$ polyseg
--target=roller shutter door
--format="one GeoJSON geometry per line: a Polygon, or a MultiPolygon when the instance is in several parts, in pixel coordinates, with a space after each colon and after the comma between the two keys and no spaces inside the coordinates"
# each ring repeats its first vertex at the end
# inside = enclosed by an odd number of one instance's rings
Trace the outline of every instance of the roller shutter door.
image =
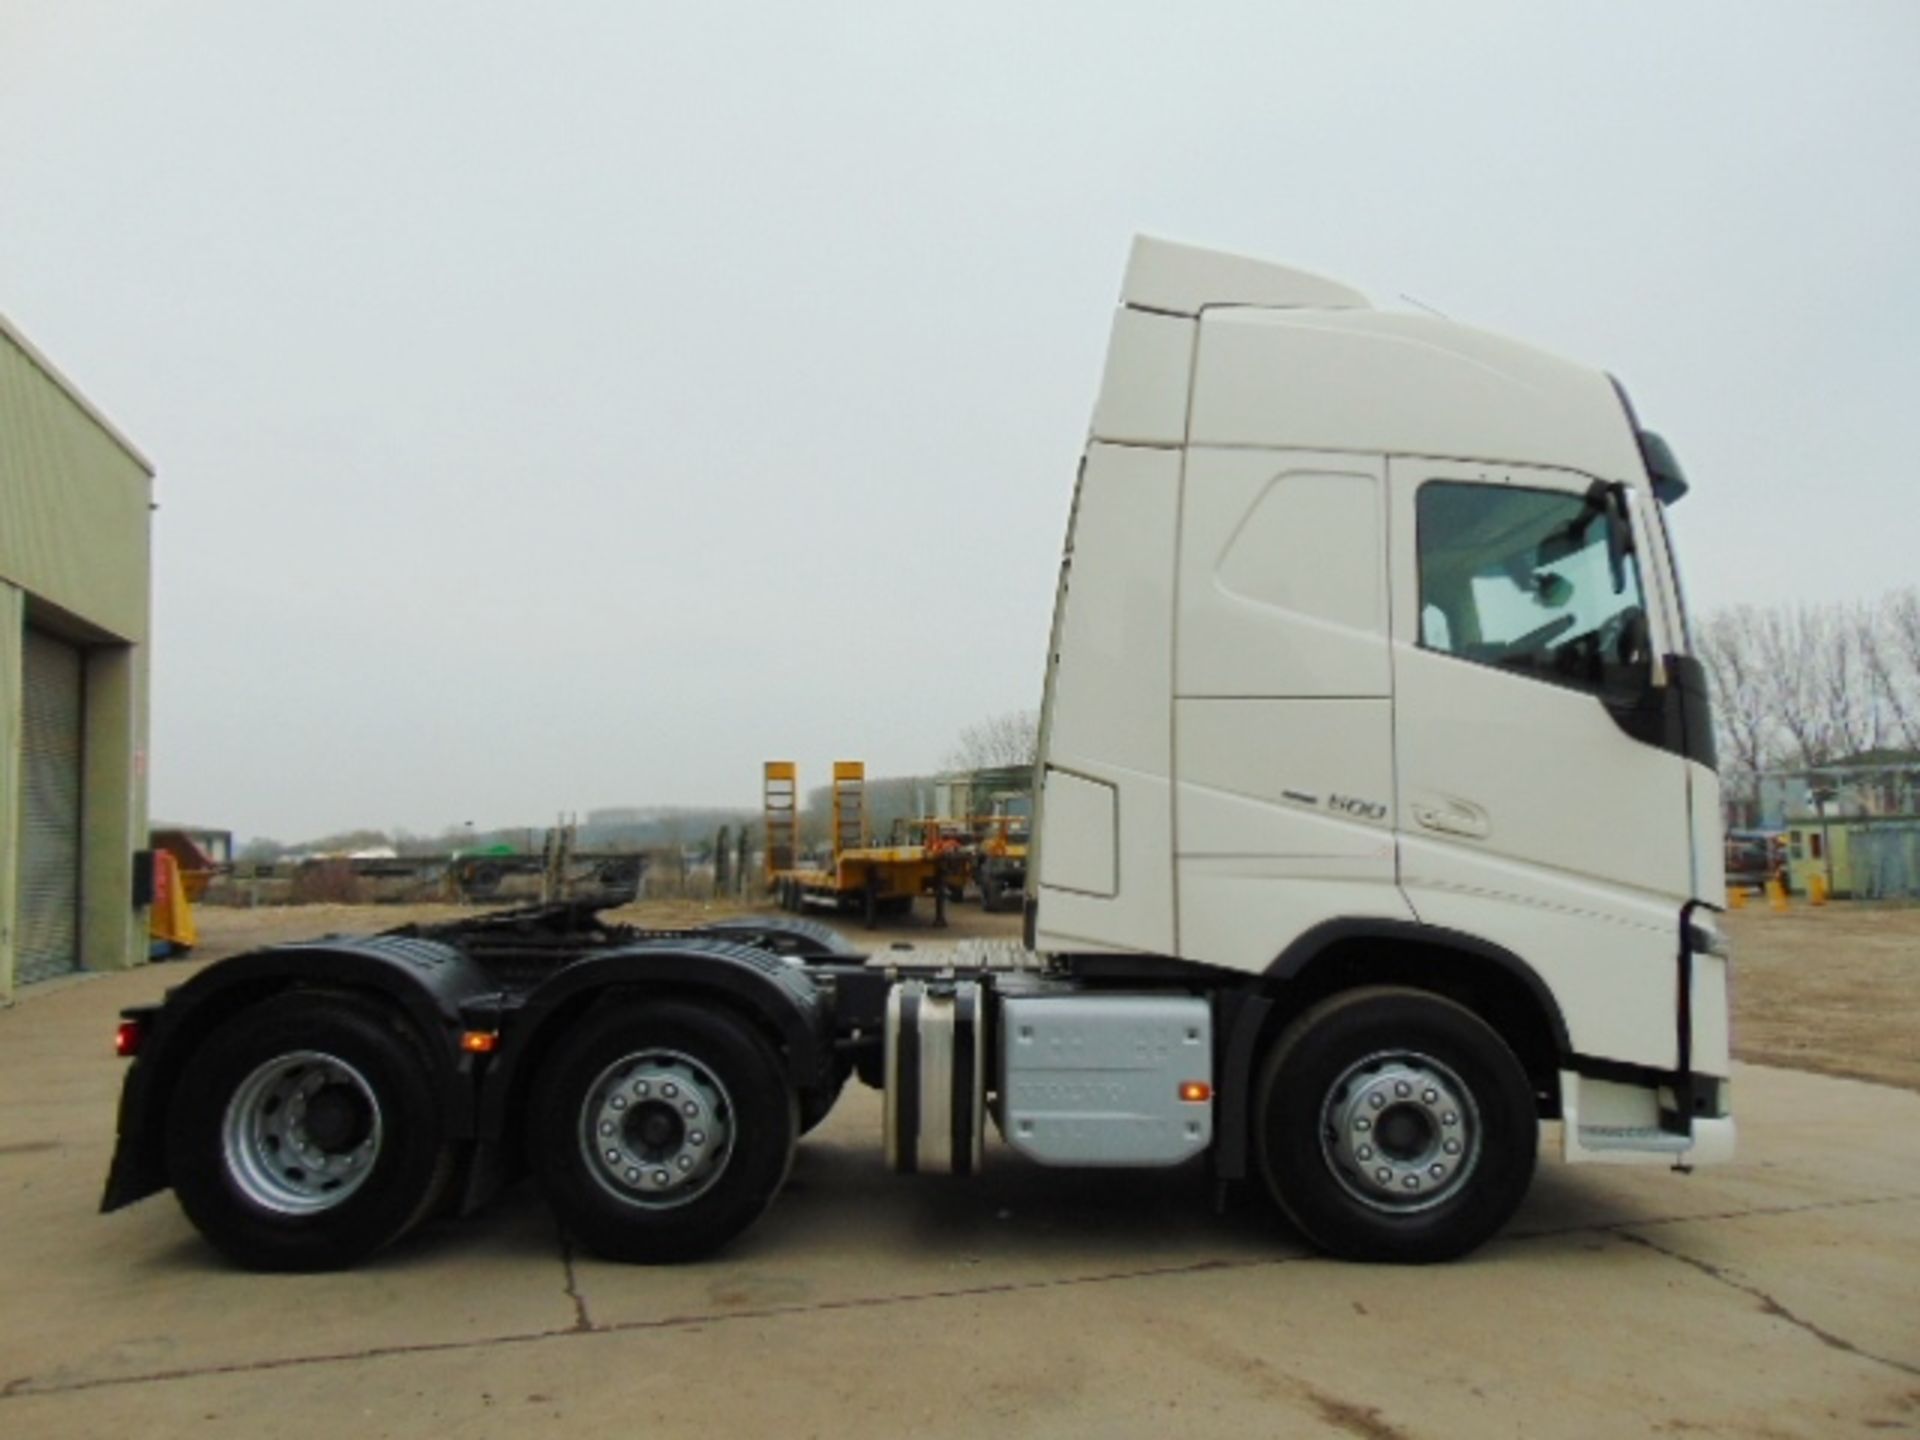
{"type": "Polygon", "coordinates": [[[23,786],[19,856],[16,980],[24,984],[79,969],[78,929],[81,840],[80,814],[83,698],[81,651],[34,630],[24,632],[21,778],[23,786]]]}

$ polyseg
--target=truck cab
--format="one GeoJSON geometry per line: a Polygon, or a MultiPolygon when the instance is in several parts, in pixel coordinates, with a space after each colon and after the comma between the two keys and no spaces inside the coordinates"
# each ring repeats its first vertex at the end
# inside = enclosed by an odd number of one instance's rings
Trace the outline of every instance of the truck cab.
{"type": "Polygon", "coordinates": [[[1306,992],[1363,981],[1434,987],[1496,1021],[1533,1076],[1542,1115],[1561,1119],[1567,1158],[1702,1161],[1730,1154],[1726,957],[1711,917],[1724,892],[1717,781],[1703,673],[1692,652],[1665,511],[1687,488],[1666,444],[1639,426],[1623,389],[1604,373],[1434,315],[1381,312],[1348,286],[1297,270],[1144,238],[1133,248],[1072,508],[1047,662],[1029,929],[1037,949],[1111,967],[1160,959],[1306,992]]]}

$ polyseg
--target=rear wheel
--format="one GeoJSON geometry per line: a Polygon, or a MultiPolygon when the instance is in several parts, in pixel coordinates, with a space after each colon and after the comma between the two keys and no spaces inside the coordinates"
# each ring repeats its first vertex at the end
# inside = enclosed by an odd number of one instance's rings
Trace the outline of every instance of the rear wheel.
{"type": "Polygon", "coordinates": [[[236,1262],[252,1269],[306,1271],[349,1267],[396,1239],[433,1209],[453,1168],[441,1110],[418,1039],[378,1011],[346,999],[287,994],[249,1009],[219,1029],[195,1052],[175,1092],[168,1113],[167,1158],[170,1181],[186,1214],[211,1243],[236,1262]]]}
{"type": "Polygon", "coordinates": [[[661,1263],[695,1259],[710,1253],[744,1230],[766,1209],[786,1177],[797,1133],[797,1101],[772,1050],[748,1024],[725,1013],[667,1001],[622,1008],[588,1020],[570,1037],[535,1084],[528,1142],[539,1184],[564,1225],[598,1254],[617,1261],[661,1263]]]}
{"type": "Polygon", "coordinates": [[[1332,997],[1295,1020],[1274,1044],[1262,1068],[1257,1089],[1256,1146],[1261,1173],[1272,1198],[1311,1240],[1333,1254],[1352,1259],[1419,1263],[1455,1258],[1483,1243],[1512,1216],[1530,1185],[1538,1144],[1538,1115],[1525,1071],[1501,1037],[1472,1011],[1441,997],[1408,989],[1370,988],[1332,997]]]}

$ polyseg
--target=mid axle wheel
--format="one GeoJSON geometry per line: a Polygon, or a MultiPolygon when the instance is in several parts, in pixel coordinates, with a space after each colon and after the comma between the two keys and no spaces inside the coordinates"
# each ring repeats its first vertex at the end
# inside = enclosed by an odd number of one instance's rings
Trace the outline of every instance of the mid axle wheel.
{"type": "Polygon", "coordinates": [[[590,1018],[561,1042],[555,1057],[537,1079],[529,1114],[528,1149],[541,1187],[564,1225],[598,1254],[616,1260],[658,1264],[699,1258],[722,1246],[761,1215],[784,1181],[798,1134],[798,1102],[771,1047],[748,1022],[724,1011],[673,1000],[614,1009],[590,1018]]]}
{"type": "Polygon", "coordinates": [[[606,1068],[590,1088],[581,1111],[581,1143],[595,1177],[620,1200],[657,1209],[688,1203],[708,1189],[723,1174],[731,1153],[733,1102],[720,1078],[698,1061],[676,1051],[659,1050],[628,1055],[606,1068]]]}

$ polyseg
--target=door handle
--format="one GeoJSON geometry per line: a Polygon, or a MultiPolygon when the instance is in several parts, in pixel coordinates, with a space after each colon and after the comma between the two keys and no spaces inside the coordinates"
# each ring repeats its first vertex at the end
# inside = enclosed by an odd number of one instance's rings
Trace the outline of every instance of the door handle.
{"type": "Polygon", "coordinates": [[[1411,807],[1416,823],[1424,828],[1440,833],[1478,839],[1486,838],[1490,833],[1490,821],[1484,809],[1467,801],[1447,797],[1415,801],[1411,807]]]}

